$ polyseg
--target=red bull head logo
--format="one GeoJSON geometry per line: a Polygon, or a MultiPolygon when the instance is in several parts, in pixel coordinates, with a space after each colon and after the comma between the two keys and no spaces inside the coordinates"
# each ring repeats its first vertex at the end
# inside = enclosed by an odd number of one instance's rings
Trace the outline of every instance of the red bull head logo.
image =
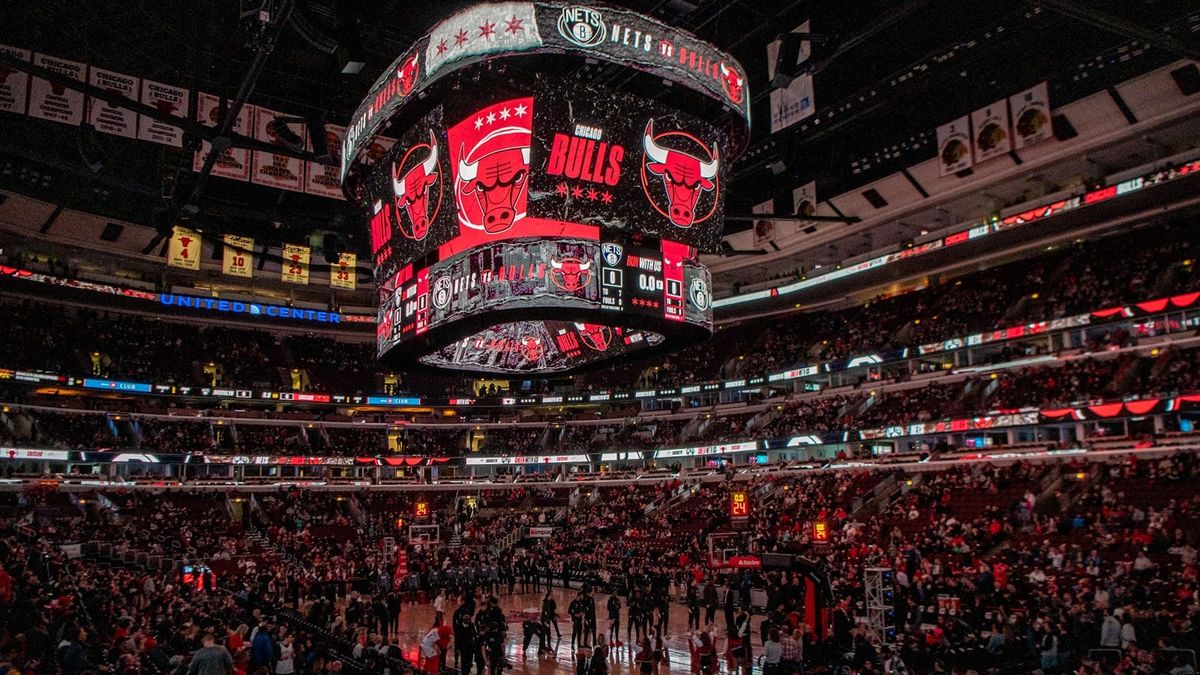
{"type": "Polygon", "coordinates": [[[594,351],[601,352],[606,351],[612,339],[612,329],[607,326],[595,324],[575,323],[574,325],[579,335],[582,342],[594,351]]]}
{"type": "Polygon", "coordinates": [[[716,189],[719,164],[718,149],[713,145],[710,159],[706,161],[696,156],[661,145],[659,140],[667,136],[681,136],[692,140],[708,153],[708,148],[692,135],[681,132],[671,132],[655,136],[652,121],[647,124],[643,140],[645,159],[643,178],[643,185],[656,209],[665,215],[678,227],[686,228],[711,216],[712,211],[697,219],[696,208],[701,192],[710,192],[716,189]],[[650,188],[645,176],[645,172],[662,177],[666,198],[666,210],[660,208],[656,199],[650,195],[650,188]]]}
{"type": "Polygon", "coordinates": [[[575,292],[585,287],[590,281],[592,277],[592,261],[575,258],[566,258],[560,261],[551,258],[551,280],[557,287],[568,292],[575,292]]]}
{"type": "Polygon", "coordinates": [[[454,195],[461,235],[480,233],[493,236],[509,231],[515,224],[526,216],[530,173],[531,126],[533,113],[533,99],[528,97],[501,101],[480,109],[447,130],[454,180],[454,195]]]}
{"type": "Polygon", "coordinates": [[[536,362],[542,357],[542,347],[540,338],[526,335],[520,338],[519,343],[520,353],[525,360],[529,362],[536,362]]]}
{"type": "Polygon", "coordinates": [[[396,214],[399,221],[399,229],[406,238],[422,241],[428,233],[429,224],[437,215],[441,201],[441,191],[438,168],[438,145],[432,131],[430,131],[429,143],[415,145],[392,169],[392,185],[397,207],[396,214]],[[421,149],[427,149],[427,156],[401,176],[399,173],[408,158],[421,149]],[[431,188],[434,184],[438,185],[437,201],[430,214],[431,188]],[[400,212],[407,214],[407,220],[400,212]]]}
{"type": "Polygon", "coordinates": [[[729,67],[725,63],[721,63],[719,68],[721,77],[721,84],[724,91],[733,103],[740,104],[744,98],[745,88],[744,78],[735,70],[729,67]]]}
{"type": "Polygon", "coordinates": [[[399,80],[401,96],[406,96],[411,92],[416,82],[419,73],[418,64],[418,54],[414,53],[410,58],[406,60],[397,68],[395,76],[399,80]]]}
{"type": "Polygon", "coordinates": [[[460,152],[457,188],[460,209],[470,214],[478,210],[481,217],[478,221],[469,215],[467,225],[496,235],[510,229],[515,221],[525,216],[527,199],[530,152],[528,132],[515,127],[496,131],[487,137],[470,153],[460,152]],[[477,154],[481,146],[496,146],[495,150],[482,154],[477,154]]]}

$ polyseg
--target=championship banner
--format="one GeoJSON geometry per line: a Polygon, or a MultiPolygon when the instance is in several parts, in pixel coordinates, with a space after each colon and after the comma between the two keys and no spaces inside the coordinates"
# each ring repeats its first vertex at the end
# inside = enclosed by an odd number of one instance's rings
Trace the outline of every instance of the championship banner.
{"type": "Polygon", "coordinates": [[[345,134],[345,127],[325,125],[325,134],[330,154],[335,164],[331,166],[314,162],[306,162],[306,176],[304,187],[305,193],[337,199],[344,199],[340,183],[340,171],[342,144],[345,134]]]}
{"type": "MultiPolygon", "coordinates": [[[[815,104],[812,75],[804,74],[792,80],[788,87],[775,89],[770,92],[771,132],[775,133],[805,119],[815,113],[815,104]]],[[[779,39],[767,44],[768,82],[774,78],[780,43],[779,39]]],[[[808,59],[811,54],[811,42],[802,41],[796,63],[798,65],[808,59]]],[[[810,33],[810,21],[805,21],[791,32],[796,33],[810,33]]]]}
{"type": "MultiPolygon", "coordinates": [[[[227,148],[217,159],[212,170],[212,175],[244,181],[248,181],[250,177],[250,150],[242,148],[227,148]]],[[[220,121],[220,98],[200,91],[197,98],[196,120],[205,126],[216,127],[220,121]]],[[[234,132],[245,135],[250,131],[254,106],[245,105],[239,111],[232,128],[234,132]]],[[[202,141],[202,148],[195,154],[193,170],[199,172],[202,168],[211,149],[211,145],[206,141],[202,141]]]]}
{"type": "Polygon", "coordinates": [[[960,171],[970,168],[973,164],[968,115],[938,127],[937,132],[939,171],[939,175],[944,176],[953,175],[960,171]]]}
{"type": "Polygon", "coordinates": [[[253,250],[254,239],[247,237],[225,234],[223,238],[224,249],[223,254],[222,272],[227,275],[246,278],[251,278],[254,264],[253,250]]]}
{"type": "Polygon", "coordinates": [[[1011,149],[1011,136],[1008,112],[1008,102],[1005,98],[990,105],[975,111],[971,114],[975,162],[981,162],[1008,153],[1011,149]]]}
{"type": "MultiPolygon", "coordinates": [[[[766,246],[775,239],[775,225],[774,221],[765,219],[760,220],[756,219],[753,226],[754,240],[754,247],[762,247],[766,246]]],[[[755,205],[752,209],[752,213],[757,214],[769,214],[774,212],[774,200],[771,199],[755,205]]]]}
{"type": "Polygon", "coordinates": [[[353,291],[356,290],[357,273],[356,269],[357,257],[355,253],[350,253],[344,252],[339,255],[339,259],[336,265],[330,267],[330,286],[334,288],[339,288],[353,291]]]}
{"type": "MultiPolygon", "coordinates": [[[[68,88],[64,85],[50,82],[41,78],[33,77],[30,86],[28,116],[78,126],[83,120],[85,104],[85,94],[68,88]]],[[[85,64],[61,59],[43,54],[35,54],[33,61],[35,65],[60,73],[81,82],[85,80],[87,68],[85,64]]]]}
{"type": "MultiPolygon", "coordinates": [[[[284,155],[256,150],[253,154],[252,163],[251,182],[266,186],[300,192],[304,191],[305,175],[305,164],[303,160],[284,155]]],[[[286,115],[258,106],[253,124],[253,137],[257,140],[279,145],[281,141],[271,124],[275,119],[286,115]]],[[[303,147],[307,147],[306,130],[302,123],[290,123],[286,126],[302,140],[303,147]]]]}
{"type": "Polygon", "coordinates": [[[1009,101],[1014,129],[1014,147],[1018,150],[1046,139],[1052,135],[1051,112],[1048,97],[1047,83],[1043,82],[1031,88],[1010,97],[1009,101]]]}
{"type": "MultiPolygon", "coordinates": [[[[0,111],[25,114],[29,92],[29,74],[1,65],[0,66],[0,111]]],[[[7,46],[0,44],[0,53],[24,61],[29,61],[31,57],[31,51],[7,46]]]]}
{"type": "Polygon", "coordinates": [[[185,269],[196,270],[200,269],[201,239],[198,233],[190,229],[180,226],[175,226],[169,242],[167,264],[171,266],[185,269]]]}
{"type": "MultiPolygon", "coordinates": [[[[169,85],[149,80],[142,81],[141,103],[155,108],[162,113],[185,119],[187,114],[189,101],[189,89],[169,85]]],[[[181,128],[164,123],[145,116],[139,116],[137,135],[138,139],[181,148],[183,133],[181,128]]]]}
{"type": "Polygon", "coordinates": [[[311,250],[308,246],[293,244],[283,244],[283,258],[281,264],[281,281],[288,283],[307,285],[309,281],[309,266],[311,250]]]}
{"type": "MultiPolygon", "coordinates": [[[[135,138],[137,133],[137,113],[129,109],[117,106],[96,98],[88,98],[88,121],[97,131],[127,138],[135,138]]],[[[88,82],[92,85],[120,95],[135,102],[139,98],[140,79],[112,71],[91,67],[89,73],[88,82]]]]}

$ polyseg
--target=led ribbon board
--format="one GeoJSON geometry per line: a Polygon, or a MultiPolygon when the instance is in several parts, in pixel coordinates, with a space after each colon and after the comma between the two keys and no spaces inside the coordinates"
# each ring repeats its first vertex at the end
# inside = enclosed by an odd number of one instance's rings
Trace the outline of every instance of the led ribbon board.
{"type": "Polygon", "coordinates": [[[748,97],[740,64],[711,46],[645,17],[621,10],[550,3],[507,2],[474,6],[445,20],[393,65],[360,106],[344,144],[343,190],[368,211],[379,301],[377,351],[384,362],[496,373],[565,372],[600,360],[653,348],[676,347],[711,334],[711,279],[698,254],[719,247],[727,167],[745,145],[748,129],[748,97]],[[384,137],[398,139],[388,151],[366,153],[384,137]]]}

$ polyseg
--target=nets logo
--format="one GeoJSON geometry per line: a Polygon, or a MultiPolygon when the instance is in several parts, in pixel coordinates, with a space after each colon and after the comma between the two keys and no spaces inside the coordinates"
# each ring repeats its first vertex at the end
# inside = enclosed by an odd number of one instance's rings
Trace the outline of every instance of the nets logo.
{"type": "Polygon", "coordinates": [[[607,28],[599,11],[586,7],[566,7],[562,11],[557,24],[559,33],[567,40],[581,47],[594,47],[602,43],[607,38],[607,28]]]}
{"type": "Polygon", "coordinates": [[[707,283],[701,278],[696,278],[692,280],[689,289],[689,297],[694,305],[702,311],[707,310],[710,302],[710,296],[707,283]]]}
{"type": "Polygon", "coordinates": [[[451,279],[447,276],[442,276],[435,281],[432,291],[432,301],[435,307],[440,310],[444,309],[449,303],[451,295],[451,279]]]}
{"type": "Polygon", "coordinates": [[[612,243],[603,243],[601,249],[603,258],[607,265],[614,267],[618,265],[623,257],[623,248],[620,244],[612,243]]]}

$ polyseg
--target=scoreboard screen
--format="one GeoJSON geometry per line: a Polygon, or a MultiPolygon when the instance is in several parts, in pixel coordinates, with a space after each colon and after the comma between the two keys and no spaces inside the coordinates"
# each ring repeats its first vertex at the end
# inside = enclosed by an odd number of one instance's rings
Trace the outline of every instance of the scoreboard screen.
{"type": "Polygon", "coordinates": [[[560,372],[636,351],[680,346],[711,334],[711,279],[698,254],[719,248],[729,165],[747,143],[749,102],[740,65],[710,45],[634,12],[544,3],[493,3],[471,6],[446,19],[395,63],[395,70],[378,81],[347,130],[343,190],[367,210],[379,300],[377,352],[385,363],[500,373],[560,372]],[[627,78],[605,78],[610,84],[562,76],[572,58],[582,67],[601,59],[618,63],[627,78]],[[629,33],[635,25],[642,40],[657,36],[651,49],[636,49],[600,35],[629,33]],[[386,128],[397,140],[379,156],[366,158],[361,149],[386,128]],[[479,26],[494,25],[502,12],[506,33],[469,36],[479,26]],[[663,94],[663,80],[682,85],[663,94]]]}

